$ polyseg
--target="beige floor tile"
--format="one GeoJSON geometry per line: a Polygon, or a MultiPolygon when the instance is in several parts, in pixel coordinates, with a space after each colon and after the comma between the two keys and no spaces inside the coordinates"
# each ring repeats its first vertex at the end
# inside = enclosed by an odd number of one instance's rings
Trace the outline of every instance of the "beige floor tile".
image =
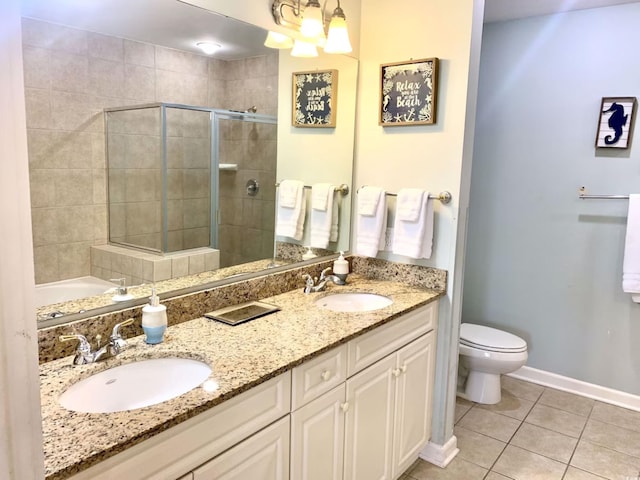
{"type": "Polygon", "coordinates": [[[543,405],[536,404],[526,418],[525,422],[549,429],[573,437],[578,438],[582,431],[587,420],[587,418],[554,408],[543,405]]]}
{"type": "Polygon", "coordinates": [[[492,469],[494,471],[507,476],[515,480],[561,480],[567,465],[514,446],[508,445],[492,469]]]}
{"type": "Polygon", "coordinates": [[[474,404],[470,401],[456,396],[456,403],[455,410],[454,423],[456,423],[471,409],[474,404]]]}
{"type": "Polygon", "coordinates": [[[632,430],[640,432],[640,412],[630,410],[620,407],[599,402],[595,402],[590,418],[603,422],[623,427],[632,430]]]}
{"type": "Polygon", "coordinates": [[[538,403],[583,416],[589,416],[595,402],[594,400],[581,396],[550,388],[546,388],[538,401],[538,403]]]}
{"type": "Polygon", "coordinates": [[[491,405],[486,405],[478,404],[478,407],[485,409],[520,420],[523,420],[527,415],[535,403],[529,400],[518,398],[508,391],[503,390],[501,402],[491,405]]]}
{"type": "Polygon", "coordinates": [[[577,438],[570,437],[532,424],[524,423],[516,433],[512,439],[510,444],[564,463],[568,463],[578,442],[577,438]]]}
{"type": "Polygon", "coordinates": [[[454,427],[454,434],[457,439],[457,445],[460,450],[458,457],[485,468],[490,469],[493,464],[505,448],[506,443],[459,426],[454,427]]]}
{"type": "Polygon", "coordinates": [[[590,419],[587,424],[581,438],[592,443],[636,457],[640,457],[640,433],[632,430],[590,419]]]}
{"type": "Polygon", "coordinates": [[[490,471],[484,480],[512,480],[511,478],[503,475],[496,472],[490,471]]]}
{"type": "Polygon", "coordinates": [[[501,379],[502,390],[507,391],[517,397],[520,398],[536,402],[545,389],[545,387],[511,377],[507,376],[502,376],[501,379]]]}
{"type": "Polygon", "coordinates": [[[508,417],[479,408],[474,407],[458,422],[458,426],[466,428],[475,432],[480,433],[504,442],[508,442],[519,426],[521,422],[512,418],[508,417]]]}
{"type": "Polygon", "coordinates": [[[571,460],[570,465],[580,469],[609,479],[618,480],[627,478],[632,479],[636,479],[640,470],[640,459],[596,445],[581,439],[571,460]]]}
{"type": "Polygon", "coordinates": [[[483,480],[487,472],[487,470],[479,466],[457,457],[444,469],[423,461],[415,465],[407,474],[411,479],[420,480],[483,480]]]}
{"type": "Polygon", "coordinates": [[[574,467],[569,466],[563,480],[601,480],[604,478],[578,469],[574,467]]]}

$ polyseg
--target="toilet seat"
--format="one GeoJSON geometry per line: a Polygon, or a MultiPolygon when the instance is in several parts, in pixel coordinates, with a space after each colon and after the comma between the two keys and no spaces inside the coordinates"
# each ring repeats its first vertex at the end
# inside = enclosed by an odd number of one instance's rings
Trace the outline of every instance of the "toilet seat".
{"type": "Polygon", "coordinates": [[[475,324],[463,323],[460,329],[460,343],[469,347],[487,351],[507,353],[518,353],[527,351],[527,345],[525,341],[518,336],[499,330],[493,328],[475,324]]]}

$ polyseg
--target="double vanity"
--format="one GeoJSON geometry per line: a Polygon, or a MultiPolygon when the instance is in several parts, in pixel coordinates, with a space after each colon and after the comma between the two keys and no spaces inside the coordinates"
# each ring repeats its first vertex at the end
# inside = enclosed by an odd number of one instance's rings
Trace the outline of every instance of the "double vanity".
{"type": "Polygon", "coordinates": [[[142,335],[126,338],[127,345],[117,356],[92,364],[76,366],[68,356],[40,364],[46,479],[73,479],[149,478],[190,480],[227,479],[348,479],[397,478],[410,466],[429,439],[437,321],[437,299],[444,294],[446,272],[436,288],[424,288],[424,282],[402,283],[363,271],[349,276],[347,286],[330,286],[323,292],[304,294],[301,287],[259,299],[279,307],[280,311],[234,326],[199,317],[169,326],[163,344],[147,346],[142,335]],[[73,386],[88,378],[92,383],[85,394],[72,395],[73,386]],[[169,390],[193,373],[193,384],[173,393],[169,390]],[[158,391],[164,401],[142,399],[152,388],[158,391]],[[62,395],[71,396],[76,403],[63,402],[68,408],[61,406],[62,395]],[[118,404],[102,397],[116,395],[118,404]],[[146,404],[133,410],[112,411],[146,404]],[[160,370],[167,375],[153,380],[160,370]],[[123,373],[113,368],[126,365],[123,373]]]}

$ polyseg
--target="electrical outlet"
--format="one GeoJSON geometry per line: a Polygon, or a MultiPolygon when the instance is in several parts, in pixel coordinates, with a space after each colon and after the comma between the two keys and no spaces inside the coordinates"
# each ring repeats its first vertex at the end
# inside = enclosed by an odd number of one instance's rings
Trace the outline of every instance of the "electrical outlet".
{"type": "Polygon", "coordinates": [[[385,232],[384,251],[391,251],[393,246],[393,237],[394,229],[392,228],[386,228],[385,232]]]}

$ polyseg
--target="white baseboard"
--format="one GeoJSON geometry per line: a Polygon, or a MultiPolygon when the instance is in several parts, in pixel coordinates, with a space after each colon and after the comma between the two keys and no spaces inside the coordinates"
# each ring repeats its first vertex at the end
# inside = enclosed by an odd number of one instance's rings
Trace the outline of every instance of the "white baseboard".
{"type": "Polygon", "coordinates": [[[458,453],[459,449],[457,447],[457,438],[453,436],[443,445],[439,445],[429,442],[422,450],[419,455],[420,458],[444,469],[449,464],[458,453]]]}
{"type": "Polygon", "coordinates": [[[508,376],[564,391],[580,395],[606,403],[637,411],[640,411],[640,396],[635,395],[601,386],[585,382],[553,373],[526,366],[523,366],[518,370],[508,375],[508,376]]]}

